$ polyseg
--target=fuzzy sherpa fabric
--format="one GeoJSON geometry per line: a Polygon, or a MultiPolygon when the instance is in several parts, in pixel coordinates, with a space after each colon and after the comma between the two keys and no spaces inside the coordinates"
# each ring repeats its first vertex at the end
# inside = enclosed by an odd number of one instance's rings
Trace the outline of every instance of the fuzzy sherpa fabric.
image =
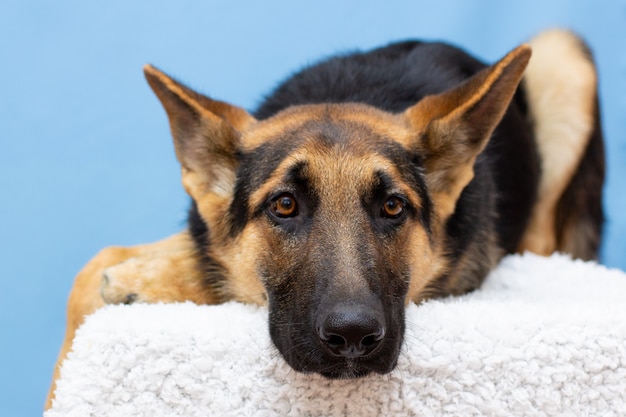
{"type": "Polygon", "coordinates": [[[97,312],[79,329],[70,355],[63,365],[53,406],[44,417],[73,416],[353,416],[626,416],[626,273],[556,255],[549,258],[527,255],[506,257],[480,290],[466,296],[408,306],[406,339],[397,369],[388,375],[374,375],[355,380],[328,381],[317,375],[304,375],[291,370],[272,345],[267,332],[267,309],[233,303],[217,306],[198,306],[191,304],[110,306],[97,312]]]}

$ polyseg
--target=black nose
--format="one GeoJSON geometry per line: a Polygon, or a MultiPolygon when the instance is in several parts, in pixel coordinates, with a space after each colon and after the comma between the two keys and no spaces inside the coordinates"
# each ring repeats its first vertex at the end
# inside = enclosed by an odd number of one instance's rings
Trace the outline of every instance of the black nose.
{"type": "Polygon", "coordinates": [[[381,343],[385,334],[385,328],[381,318],[376,314],[366,311],[362,308],[354,307],[346,307],[336,309],[320,321],[317,328],[319,337],[323,345],[331,354],[348,358],[354,358],[367,356],[375,350],[381,343]]]}

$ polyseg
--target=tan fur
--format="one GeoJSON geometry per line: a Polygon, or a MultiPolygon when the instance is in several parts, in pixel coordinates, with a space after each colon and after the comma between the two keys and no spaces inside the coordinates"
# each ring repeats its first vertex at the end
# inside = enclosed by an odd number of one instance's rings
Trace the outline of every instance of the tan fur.
{"type": "Polygon", "coordinates": [[[258,277],[258,273],[255,268],[259,248],[263,246],[259,244],[261,237],[257,228],[252,227],[244,230],[241,236],[238,237],[236,241],[225,245],[216,245],[212,250],[212,255],[226,267],[229,278],[225,291],[229,293],[232,300],[250,304],[262,305],[266,303],[267,299],[264,287],[258,277]]]}
{"type": "Polygon", "coordinates": [[[597,78],[593,64],[579,39],[571,33],[563,30],[552,30],[543,33],[532,40],[533,54],[524,78],[532,120],[534,124],[541,161],[542,173],[538,193],[538,199],[533,210],[533,214],[520,246],[519,251],[527,250],[544,255],[548,255],[558,249],[567,251],[566,247],[558,248],[555,227],[556,207],[560,197],[575,173],[593,131],[597,78]]]}
{"type": "Polygon", "coordinates": [[[190,301],[201,304],[211,304],[218,301],[214,295],[203,283],[203,274],[198,265],[195,246],[187,232],[182,232],[167,239],[152,245],[145,245],[134,250],[134,256],[126,259],[119,263],[104,269],[102,276],[101,296],[107,304],[117,304],[129,301],[136,302],[171,302],[190,301]]]}
{"type": "MultiPolygon", "coordinates": [[[[351,123],[365,125],[378,135],[383,136],[397,138],[408,132],[402,126],[398,124],[399,116],[388,113],[369,106],[357,103],[349,103],[338,106],[326,104],[293,106],[280,112],[263,123],[249,126],[241,142],[242,150],[251,150],[285,132],[293,130],[311,120],[327,116],[326,111],[331,111],[333,116],[351,123]]],[[[403,141],[408,142],[409,137],[405,137],[403,141]]]]}

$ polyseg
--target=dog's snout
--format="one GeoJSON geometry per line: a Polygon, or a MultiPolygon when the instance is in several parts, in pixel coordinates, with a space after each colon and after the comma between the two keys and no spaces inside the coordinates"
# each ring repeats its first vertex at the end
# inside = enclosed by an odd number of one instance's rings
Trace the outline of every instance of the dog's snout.
{"type": "Polygon", "coordinates": [[[318,325],[318,335],[323,345],[331,354],[348,358],[354,358],[367,356],[375,350],[381,343],[385,335],[385,327],[381,319],[375,314],[358,309],[350,308],[343,308],[328,314],[318,325]]]}

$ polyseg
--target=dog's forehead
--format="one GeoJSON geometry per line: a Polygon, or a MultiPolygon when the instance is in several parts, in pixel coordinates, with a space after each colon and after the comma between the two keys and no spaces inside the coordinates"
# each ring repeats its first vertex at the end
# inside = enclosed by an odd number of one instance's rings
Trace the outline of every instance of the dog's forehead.
{"type": "Polygon", "coordinates": [[[369,139],[384,138],[406,144],[406,138],[411,136],[404,118],[399,115],[391,114],[363,104],[353,103],[345,104],[319,104],[292,106],[267,119],[258,122],[243,134],[241,146],[245,152],[268,143],[285,142],[286,146],[292,142],[321,140],[342,142],[353,139],[360,139],[351,145],[366,144],[369,139]]]}

